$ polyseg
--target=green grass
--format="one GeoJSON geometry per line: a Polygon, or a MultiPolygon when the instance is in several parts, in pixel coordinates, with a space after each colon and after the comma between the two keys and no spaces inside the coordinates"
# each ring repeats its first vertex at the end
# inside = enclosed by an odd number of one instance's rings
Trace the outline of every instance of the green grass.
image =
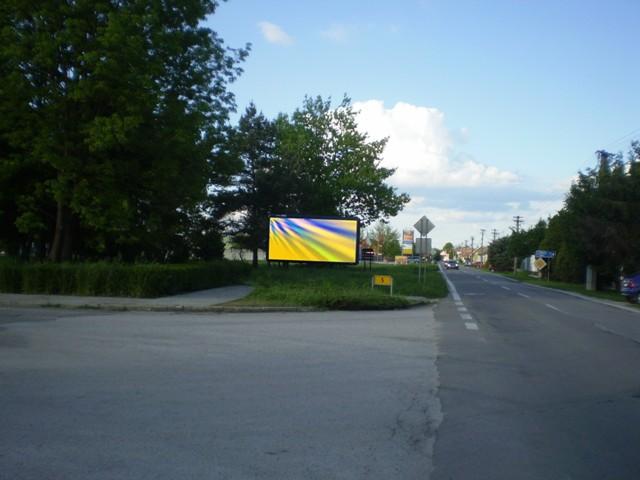
{"type": "Polygon", "coordinates": [[[511,273],[501,273],[501,275],[518,280],[522,282],[528,283],[550,288],[578,293],[586,296],[613,301],[622,302],[632,305],[618,292],[614,291],[589,291],[581,284],[579,284],[542,279],[535,278],[530,276],[529,272],[519,272],[515,274],[511,273]]]}
{"type": "Polygon", "coordinates": [[[411,303],[405,296],[415,296],[431,298],[443,298],[448,292],[445,282],[435,265],[428,265],[424,283],[418,283],[418,265],[373,265],[372,270],[366,269],[362,266],[316,266],[292,265],[288,268],[262,265],[253,271],[250,282],[255,289],[248,297],[233,303],[237,305],[264,306],[296,306],[346,310],[407,308],[411,303]],[[394,280],[394,294],[392,297],[388,287],[371,287],[371,278],[373,274],[391,275],[394,280]]]}

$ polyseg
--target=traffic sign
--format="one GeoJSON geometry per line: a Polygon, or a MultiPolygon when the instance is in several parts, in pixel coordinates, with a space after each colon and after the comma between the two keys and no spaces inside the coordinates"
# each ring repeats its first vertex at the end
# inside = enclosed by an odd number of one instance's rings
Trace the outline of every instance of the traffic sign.
{"type": "Polygon", "coordinates": [[[389,275],[374,275],[372,278],[371,288],[373,289],[375,285],[384,286],[390,287],[390,295],[393,295],[393,277],[389,275]]]}
{"type": "Polygon", "coordinates": [[[425,216],[424,216],[418,220],[414,226],[420,233],[422,235],[426,235],[435,228],[435,225],[425,216]]]}
{"type": "Polygon", "coordinates": [[[428,256],[426,255],[431,255],[431,238],[417,238],[415,245],[415,253],[419,255],[428,256]]]}
{"type": "Polygon", "coordinates": [[[547,263],[541,258],[537,258],[534,262],[534,266],[536,267],[539,272],[547,266],[547,263]]]}
{"type": "Polygon", "coordinates": [[[535,253],[535,257],[540,258],[552,259],[556,257],[556,252],[554,251],[540,250],[536,250],[535,253]]]}

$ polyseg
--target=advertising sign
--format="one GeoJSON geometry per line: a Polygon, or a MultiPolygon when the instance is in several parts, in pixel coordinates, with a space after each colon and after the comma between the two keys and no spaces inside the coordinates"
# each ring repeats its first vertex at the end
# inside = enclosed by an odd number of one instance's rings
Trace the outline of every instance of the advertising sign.
{"type": "Polygon", "coordinates": [[[414,230],[403,230],[402,239],[402,255],[411,255],[413,252],[414,230]]]}
{"type": "Polygon", "coordinates": [[[274,216],[269,219],[268,253],[266,258],[270,261],[310,262],[358,264],[359,228],[359,220],[355,218],[322,218],[274,216]]]}

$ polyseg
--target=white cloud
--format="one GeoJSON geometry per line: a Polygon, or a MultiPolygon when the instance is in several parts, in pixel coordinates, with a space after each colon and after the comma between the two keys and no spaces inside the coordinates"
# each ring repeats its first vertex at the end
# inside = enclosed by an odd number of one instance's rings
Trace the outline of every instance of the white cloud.
{"type": "Polygon", "coordinates": [[[265,39],[270,43],[279,45],[286,46],[293,44],[293,38],[289,35],[279,26],[270,22],[266,21],[262,21],[258,23],[258,24],[265,39]]]}
{"type": "Polygon", "coordinates": [[[519,182],[519,177],[514,173],[480,163],[469,157],[456,155],[454,137],[444,124],[444,113],[435,108],[430,108],[399,102],[392,108],[386,109],[382,101],[371,100],[354,103],[354,109],[360,112],[358,118],[359,127],[372,138],[377,139],[389,137],[383,156],[383,166],[398,169],[390,181],[399,187],[424,186],[461,186],[470,187],[484,185],[505,185],[519,182]]]}
{"type": "Polygon", "coordinates": [[[321,35],[326,38],[336,43],[343,43],[348,40],[349,34],[349,30],[346,26],[339,24],[332,24],[328,29],[321,31],[321,35]]]}

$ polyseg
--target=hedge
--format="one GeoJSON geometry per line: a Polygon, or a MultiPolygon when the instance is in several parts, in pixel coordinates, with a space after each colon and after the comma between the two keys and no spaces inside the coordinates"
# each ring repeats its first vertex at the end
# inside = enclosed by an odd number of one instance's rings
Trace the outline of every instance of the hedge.
{"type": "Polygon", "coordinates": [[[179,264],[129,264],[102,262],[92,263],[22,263],[14,261],[1,261],[0,266],[0,292],[11,293],[88,295],[142,297],[156,297],[241,283],[247,280],[251,269],[250,265],[240,262],[225,261],[179,264]]]}

